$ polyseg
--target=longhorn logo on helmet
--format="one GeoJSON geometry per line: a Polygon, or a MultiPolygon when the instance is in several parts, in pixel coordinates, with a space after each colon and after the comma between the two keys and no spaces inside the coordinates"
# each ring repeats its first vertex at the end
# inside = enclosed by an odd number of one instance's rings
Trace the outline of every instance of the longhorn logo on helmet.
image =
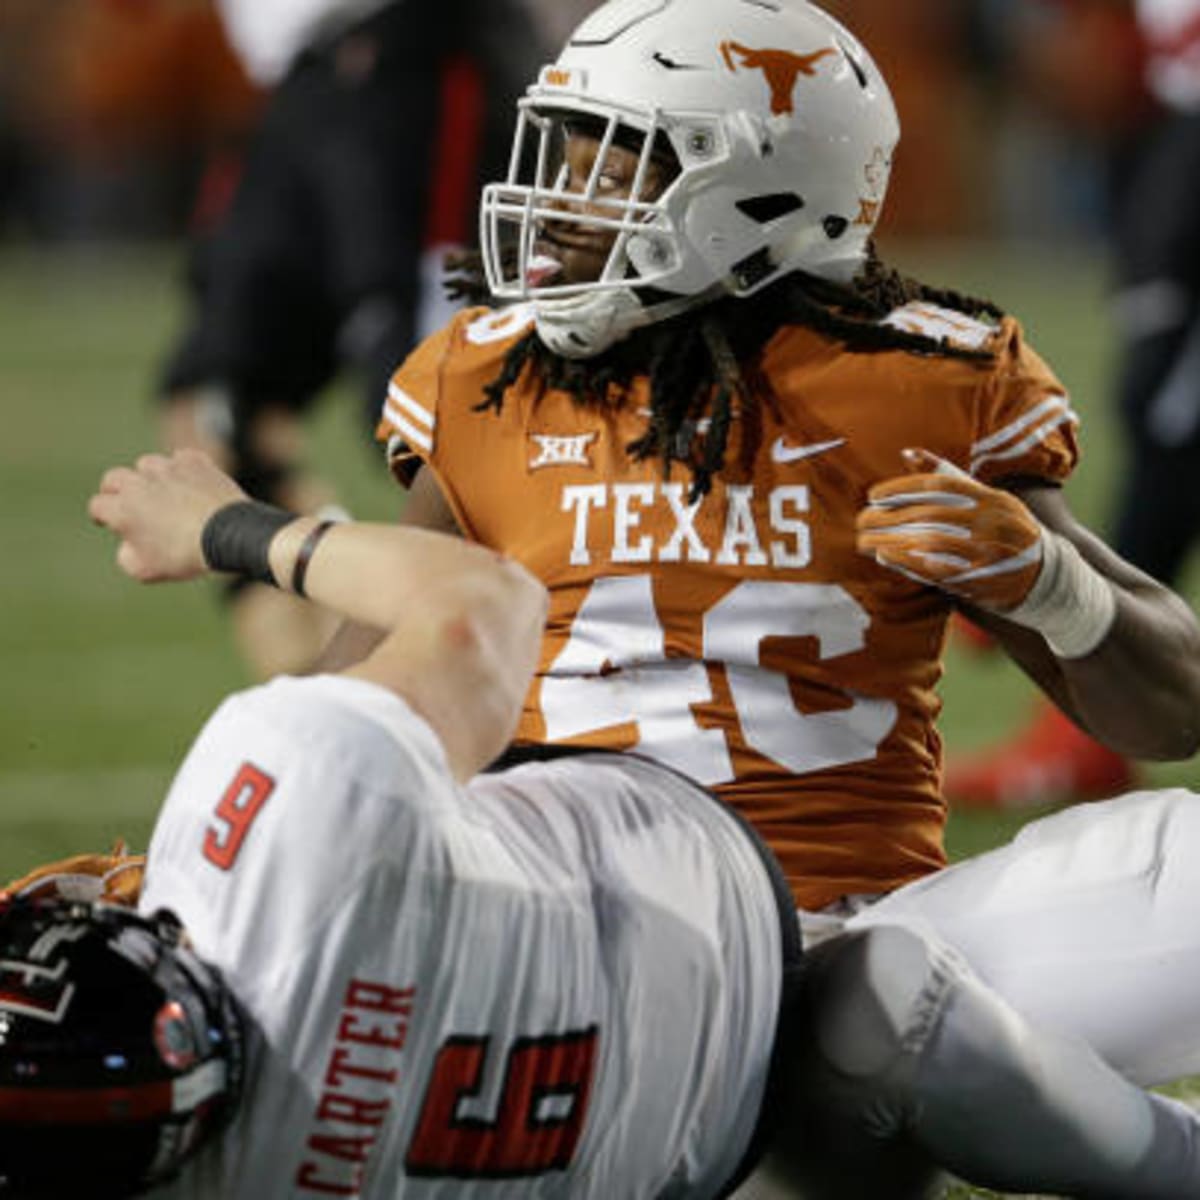
{"type": "Polygon", "coordinates": [[[763,71],[771,91],[771,111],[773,115],[795,114],[794,95],[800,74],[811,77],[816,75],[818,62],[829,56],[836,56],[837,51],[830,47],[805,55],[777,49],[753,49],[734,41],[724,41],[719,48],[730,71],[736,73],[740,67],[763,71]],[[735,61],[735,54],[741,62],[735,61]]]}

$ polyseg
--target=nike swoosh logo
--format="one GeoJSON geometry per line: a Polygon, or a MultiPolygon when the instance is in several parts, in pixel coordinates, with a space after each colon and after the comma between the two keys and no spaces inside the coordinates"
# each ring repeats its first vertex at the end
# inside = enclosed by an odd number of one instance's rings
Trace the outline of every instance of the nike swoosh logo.
{"type": "Polygon", "coordinates": [[[784,437],[780,437],[774,442],[771,452],[772,460],[777,463],[786,464],[812,457],[845,444],[846,438],[839,438],[823,442],[800,445],[789,445],[784,437]]]}

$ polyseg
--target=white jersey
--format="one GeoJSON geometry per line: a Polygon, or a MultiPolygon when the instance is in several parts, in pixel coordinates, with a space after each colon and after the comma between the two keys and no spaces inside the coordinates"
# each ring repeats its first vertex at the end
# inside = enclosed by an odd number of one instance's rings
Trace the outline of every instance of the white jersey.
{"type": "Polygon", "coordinates": [[[229,39],[249,75],[260,85],[271,86],[281,79],[303,49],[328,37],[332,37],[397,0],[217,0],[229,39]]]}
{"type": "Polygon", "coordinates": [[[775,892],[756,845],[720,806],[679,777],[633,757],[595,755],[523,767],[456,787],[434,733],[396,696],[361,680],[323,676],[278,680],[226,700],[198,739],[172,787],[152,839],[142,910],[171,909],[181,918],[200,955],[221,969],[248,1013],[247,1090],[233,1125],[163,1195],[247,1200],[312,1196],[429,1198],[526,1197],[602,1200],[719,1195],[748,1148],[762,1100],[779,1008],[783,938],[775,892]]]}
{"type": "Polygon", "coordinates": [[[1147,47],[1147,83],[1157,98],[1167,106],[1186,111],[1200,110],[1200,0],[1137,0],[1137,15],[1147,47]]]}

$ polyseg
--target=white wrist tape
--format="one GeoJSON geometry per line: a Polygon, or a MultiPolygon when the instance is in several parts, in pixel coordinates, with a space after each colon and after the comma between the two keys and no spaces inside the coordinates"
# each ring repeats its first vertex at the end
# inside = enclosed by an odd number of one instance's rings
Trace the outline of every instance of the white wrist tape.
{"type": "Polygon", "coordinates": [[[1002,614],[1007,619],[1040,632],[1057,658],[1064,659],[1082,658],[1094,651],[1107,636],[1116,617],[1116,597],[1110,582],[1086,562],[1072,542],[1048,529],[1044,534],[1042,568],[1026,599],[1014,609],[1002,614]]]}

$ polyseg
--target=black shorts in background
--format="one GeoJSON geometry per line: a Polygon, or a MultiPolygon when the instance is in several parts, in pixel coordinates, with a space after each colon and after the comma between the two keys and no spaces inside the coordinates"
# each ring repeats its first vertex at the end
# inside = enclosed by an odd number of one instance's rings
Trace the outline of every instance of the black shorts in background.
{"type": "Polygon", "coordinates": [[[346,362],[356,362],[367,374],[366,426],[373,427],[388,375],[414,344],[422,254],[435,225],[440,238],[472,243],[480,185],[505,163],[517,92],[536,72],[542,49],[517,0],[477,9],[477,0],[399,0],[364,22],[302,55],[271,95],[225,219],[193,245],[188,273],[195,314],[164,368],[161,393],[207,384],[224,384],[235,397],[239,420],[266,404],[302,411],[346,362]],[[512,23],[504,40],[509,56],[498,69],[495,39],[465,36],[481,22],[512,23]],[[446,186],[468,194],[448,197],[446,186]]]}

